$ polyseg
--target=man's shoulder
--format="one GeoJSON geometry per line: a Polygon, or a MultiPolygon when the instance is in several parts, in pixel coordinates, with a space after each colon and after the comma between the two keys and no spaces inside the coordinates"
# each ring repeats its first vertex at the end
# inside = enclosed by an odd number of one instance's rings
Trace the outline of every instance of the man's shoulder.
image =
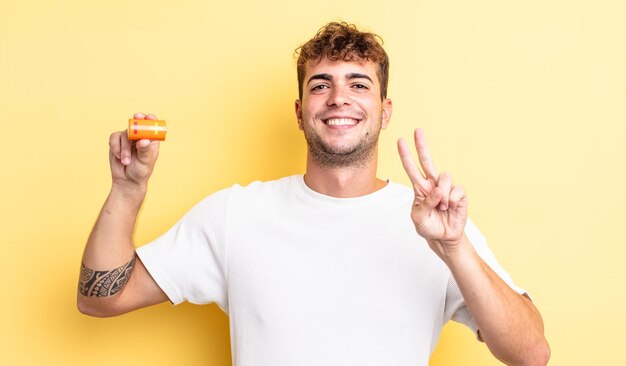
{"type": "Polygon", "coordinates": [[[298,179],[302,179],[302,175],[289,175],[291,176],[286,176],[274,179],[268,180],[255,180],[246,185],[236,185],[245,189],[267,189],[278,188],[287,186],[291,185],[294,181],[298,179]]]}
{"type": "Polygon", "coordinates": [[[208,195],[194,206],[190,211],[197,213],[203,216],[210,212],[221,212],[234,204],[236,205],[245,204],[248,206],[257,203],[275,199],[290,190],[300,176],[294,175],[273,180],[265,181],[256,180],[245,185],[233,184],[232,186],[220,189],[208,195]]]}
{"type": "Polygon", "coordinates": [[[266,197],[274,197],[277,195],[282,195],[294,189],[294,186],[298,184],[298,179],[302,180],[302,175],[293,175],[271,180],[264,181],[256,180],[246,184],[235,184],[227,188],[215,192],[205,199],[211,200],[211,197],[218,196],[228,197],[228,200],[246,200],[253,197],[257,198],[266,197]]]}
{"type": "Polygon", "coordinates": [[[231,194],[239,195],[262,194],[280,194],[292,189],[297,182],[298,179],[302,179],[302,175],[293,175],[291,176],[287,176],[271,180],[261,181],[263,180],[256,180],[244,185],[236,184],[229,188],[234,192],[231,194]]]}
{"type": "Polygon", "coordinates": [[[414,193],[413,189],[403,184],[394,181],[388,180],[388,183],[394,191],[395,191],[399,194],[409,195],[413,195],[414,193]]]}
{"type": "Polygon", "coordinates": [[[392,194],[396,199],[403,200],[413,201],[415,194],[413,189],[403,184],[392,181],[388,181],[388,188],[392,193],[392,194]]]}
{"type": "Polygon", "coordinates": [[[282,190],[287,189],[292,186],[295,182],[303,176],[300,175],[294,175],[290,176],[287,176],[271,180],[264,181],[260,180],[255,180],[245,184],[236,183],[228,187],[218,190],[206,197],[207,199],[215,195],[234,195],[254,193],[257,192],[282,190]]]}

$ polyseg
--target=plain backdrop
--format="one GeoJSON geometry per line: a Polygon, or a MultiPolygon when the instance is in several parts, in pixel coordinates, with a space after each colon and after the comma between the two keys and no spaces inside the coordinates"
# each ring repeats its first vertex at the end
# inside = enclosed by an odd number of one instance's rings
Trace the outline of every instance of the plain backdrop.
{"type": "MultiPolygon", "coordinates": [[[[110,188],[108,137],[111,132],[123,129],[134,112],[150,112],[167,121],[170,132],[161,152],[134,238],[138,246],[158,237],[204,196],[227,186],[303,173],[306,145],[293,117],[297,89],[294,50],[328,21],[343,19],[382,36],[391,59],[389,94],[395,105],[390,127],[381,134],[379,176],[408,185],[395,146],[398,137],[411,139],[413,128],[423,127],[437,168],[450,174],[468,193],[470,214],[488,240],[493,251],[518,284],[528,290],[543,315],[552,352],[551,365],[626,365],[623,350],[626,302],[623,281],[626,276],[626,240],[624,235],[626,114],[626,3],[622,1],[422,1],[285,1],[117,0],[100,2],[54,1],[3,1],[0,5],[0,246],[1,326],[0,363],[6,365],[109,365],[116,363],[147,365],[230,365],[228,318],[215,306],[161,305],[111,319],[88,318],[76,311],[75,298],[81,254],[87,237],[110,188]]],[[[463,325],[448,324],[430,365],[500,365],[463,325]]]]}

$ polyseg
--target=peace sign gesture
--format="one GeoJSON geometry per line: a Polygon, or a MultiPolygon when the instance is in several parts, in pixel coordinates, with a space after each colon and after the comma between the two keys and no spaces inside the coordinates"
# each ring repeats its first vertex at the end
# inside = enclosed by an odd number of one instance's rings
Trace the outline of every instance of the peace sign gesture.
{"type": "Polygon", "coordinates": [[[427,240],[432,250],[441,257],[460,245],[464,234],[464,229],[467,218],[467,200],[464,190],[459,186],[454,185],[449,174],[445,173],[437,174],[429,151],[426,145],[425,137],[422,129],[415,129],[415,143],[421,168],[421,171],[416,164],[404,139],[398,139],[398,149],[403,166],[411,181],[415,195],[411,216],[418,234],[427,240]]]}

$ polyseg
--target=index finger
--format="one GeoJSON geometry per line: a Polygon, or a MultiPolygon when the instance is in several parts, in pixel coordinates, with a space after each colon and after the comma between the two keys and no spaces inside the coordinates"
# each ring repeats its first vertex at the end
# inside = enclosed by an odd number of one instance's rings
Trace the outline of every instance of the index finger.
{"type": "Polygon", "coordinates": [[[427,147],[424,133],[422,129],[419,128],[415,130],[415,143],[421,167],[427,177],[432,179],[437,180],[437,173],[429,151],[427,147]]]}
{"type": "Polygon", "coordinates": [[[424,178],[421,172],[415,163],[409,151],[406,141],[402,137],[398,141],[398,150],[401,160],[402,164],[414,187],[418,186],[420,187],[424,187],[424,178]]]}

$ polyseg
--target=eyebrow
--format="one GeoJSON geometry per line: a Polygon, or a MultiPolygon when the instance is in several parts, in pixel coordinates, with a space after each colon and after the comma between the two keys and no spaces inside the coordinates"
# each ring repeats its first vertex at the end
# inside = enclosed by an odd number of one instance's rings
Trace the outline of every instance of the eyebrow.
{"type": "Polygon", "coordinates": [[[326,80],[330,81],[333,79],[332,75],[324,73],[320,73],[322,74],[316,74],[311,76],[307,82],[307,84],[314,80],[326,80]]]}
{"type": "Polygon", "coordinates": [[[349,73],[351,74],[347,74],[346,77],[348,79],[366,79],[373,83],[373,81],[368,75],[359,73],[349,73]]]}
{"type": "MultiPolygon", "coordinates": [[[[321,74],[316,74],[312,76],[311,76],[307,82],[307,84],[314,80],[323,80],[332,81],[333,77],[332,75],[325,73],[319,73],[321,74]]],[[[350,74],[346,74],[346,79],[366,79],[373,83],[373,81],[368,75],[360,73],[348,73],[350,74]]]]}

